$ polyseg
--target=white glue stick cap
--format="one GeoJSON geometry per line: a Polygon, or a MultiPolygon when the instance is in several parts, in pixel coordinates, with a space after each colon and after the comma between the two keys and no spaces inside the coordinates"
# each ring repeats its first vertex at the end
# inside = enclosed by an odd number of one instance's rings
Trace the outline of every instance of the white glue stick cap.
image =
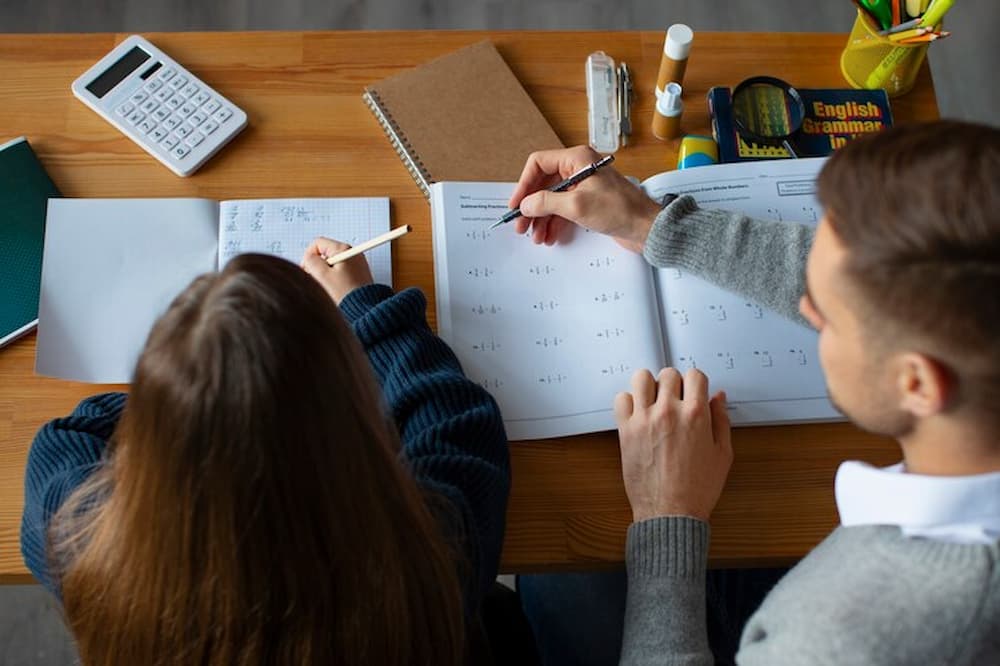
{"type": "Polygon", "coordinates": [[[674,60],[683,60],[687,59],[693,39],[693,32],[691,28],[684,24],[674,24],[667,29],[664,45],[664,54],[668,57],[674,60]]]}
{"type": "Polygon", "coordinates": [[[660,114],[667,117],[675,116],[680,114],[682,110],[682,102],[681,98],[682,92],[682,87],[675,82],[669,82],[666,87],[663,94],[657,98],[656,107],[656,111],[660,114]]]}

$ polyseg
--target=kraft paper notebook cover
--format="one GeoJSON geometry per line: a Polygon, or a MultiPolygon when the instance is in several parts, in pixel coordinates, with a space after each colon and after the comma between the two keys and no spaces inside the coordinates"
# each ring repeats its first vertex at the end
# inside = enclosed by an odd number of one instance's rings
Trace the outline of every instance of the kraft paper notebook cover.
{"type": "Polygon", "coordinates": [[[482,41],[366,87],[363,97],[421,190],[428,196],[430,183],[449,180],[478,181],[517,181],[529,153],[533,151],[564,147],[560,140],[491,42],[482,41]]]}
{"type": "Polygon", "coordinates": [[[0,347],[32,330],[37,322],[47,199],[53,197],[60,195],[24,136],[0,145],[0,294],[0,347]]]}

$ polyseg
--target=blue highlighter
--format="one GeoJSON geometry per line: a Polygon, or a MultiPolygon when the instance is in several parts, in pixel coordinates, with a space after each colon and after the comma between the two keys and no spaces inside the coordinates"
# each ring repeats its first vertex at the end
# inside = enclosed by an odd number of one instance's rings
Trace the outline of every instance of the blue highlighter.
{"type": "Polygon", "coordinates": [[[700,166],[718,163],[718,146],[712,137],[700,135],[685,135],[681,142],[678,156],[677,169],[683,169],[700,166]]]}

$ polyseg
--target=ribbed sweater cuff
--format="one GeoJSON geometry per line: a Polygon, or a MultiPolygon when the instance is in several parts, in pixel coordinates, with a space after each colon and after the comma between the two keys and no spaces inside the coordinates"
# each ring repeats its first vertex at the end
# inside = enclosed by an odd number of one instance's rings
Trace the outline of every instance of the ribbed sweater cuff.
{"type": "Polygon", "coordinates": [[[668,516],[654,518],[634,523],[628,528],[626,548],[626,566],[631,577],[668,577],[688,579],[702,579],[705,574],[710,533],[709,524],[695,518],[684,516],[668,516]]]}
{"type": "Polygon", "coordinates": [[[391,297],[394,293],[391,287],[380,284],[370,284],[355,289],[348,294],[341,302],[339,307],[349,322],[353,323],[363,316],[379,303],[391,297]]]}
{"type": "Polygon", "coordinates": [[[663,268],[667,266],[687,268],[696,268],[691,260],[706,249],[688,231],[686,226],[713,219],[718,214],[700,209],[695,199],[688,194],[676,199],[663,209],[655,218],[643,248],[643,255],[650,265],[663,268]]]}

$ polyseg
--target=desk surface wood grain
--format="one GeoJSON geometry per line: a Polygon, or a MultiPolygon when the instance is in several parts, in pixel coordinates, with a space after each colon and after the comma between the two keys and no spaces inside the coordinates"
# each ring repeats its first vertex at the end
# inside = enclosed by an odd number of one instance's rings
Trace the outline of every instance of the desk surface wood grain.
{"type": "MultiPolygon", "coordinates": [[[[148,34],[150,40],[247,111],[250,127],[190,179],[177,178],[72,96],[69,84],[126,35],[100,34],[0,35],[0,141],[25,134],[65,197],[153,197],[194,196],[218,199],[255,197],[390,196],[394,224],[410,223],[415,230],[394,245],[394,284],[422,287],[430,301],[428,316],[434,326],[434,292],[429,207],[360,98],[365,85],[481,39],[491,38],[566,146],[587,142],[584,62],[590,51],[603,50],[633,68],[637,96],[633,113],[635,131],[629,146],[616,155],[619,170],[642,178],[674,167],[679,142],[655,141],[650,130],[654,88],[662,46],[663,32],[290,32],[148,34]]],[[[738,429],[733,436],[736,459],[726,490],[713,517],[712,563],[719,566],[788,563],[808,552],[836,523],[832,481],[838,462],[851,458],[885,465],[899,458],[895,444],[843,424],[738,429]]],[[[621,481],[616,436],[610,432],[557,440],[512,444],[513,480],[503,561],[503,571],[534,571],[611,566],[621,561],[630,516],[621,481]]],[[[698,33],[685,76],[684,132],[710,133],[705,94],[712,85],[732,85],[750,75],[771,74],[802,87],[845,87],[838,65],[846,35],[814,34],[698,33]]],[[[110,388],[53,380],[33,375],[34,334],[0,351],[0,582],[28,582],[30,578],[19,555],[18,536],[23,497],[23,472],[32,436],[44,421],[68,413],[80,398],[110,388]]],[[[929,71],[925,64],[913,92],[892,102],[896,124],[936,118],[938,113],[929,71]]]]}

